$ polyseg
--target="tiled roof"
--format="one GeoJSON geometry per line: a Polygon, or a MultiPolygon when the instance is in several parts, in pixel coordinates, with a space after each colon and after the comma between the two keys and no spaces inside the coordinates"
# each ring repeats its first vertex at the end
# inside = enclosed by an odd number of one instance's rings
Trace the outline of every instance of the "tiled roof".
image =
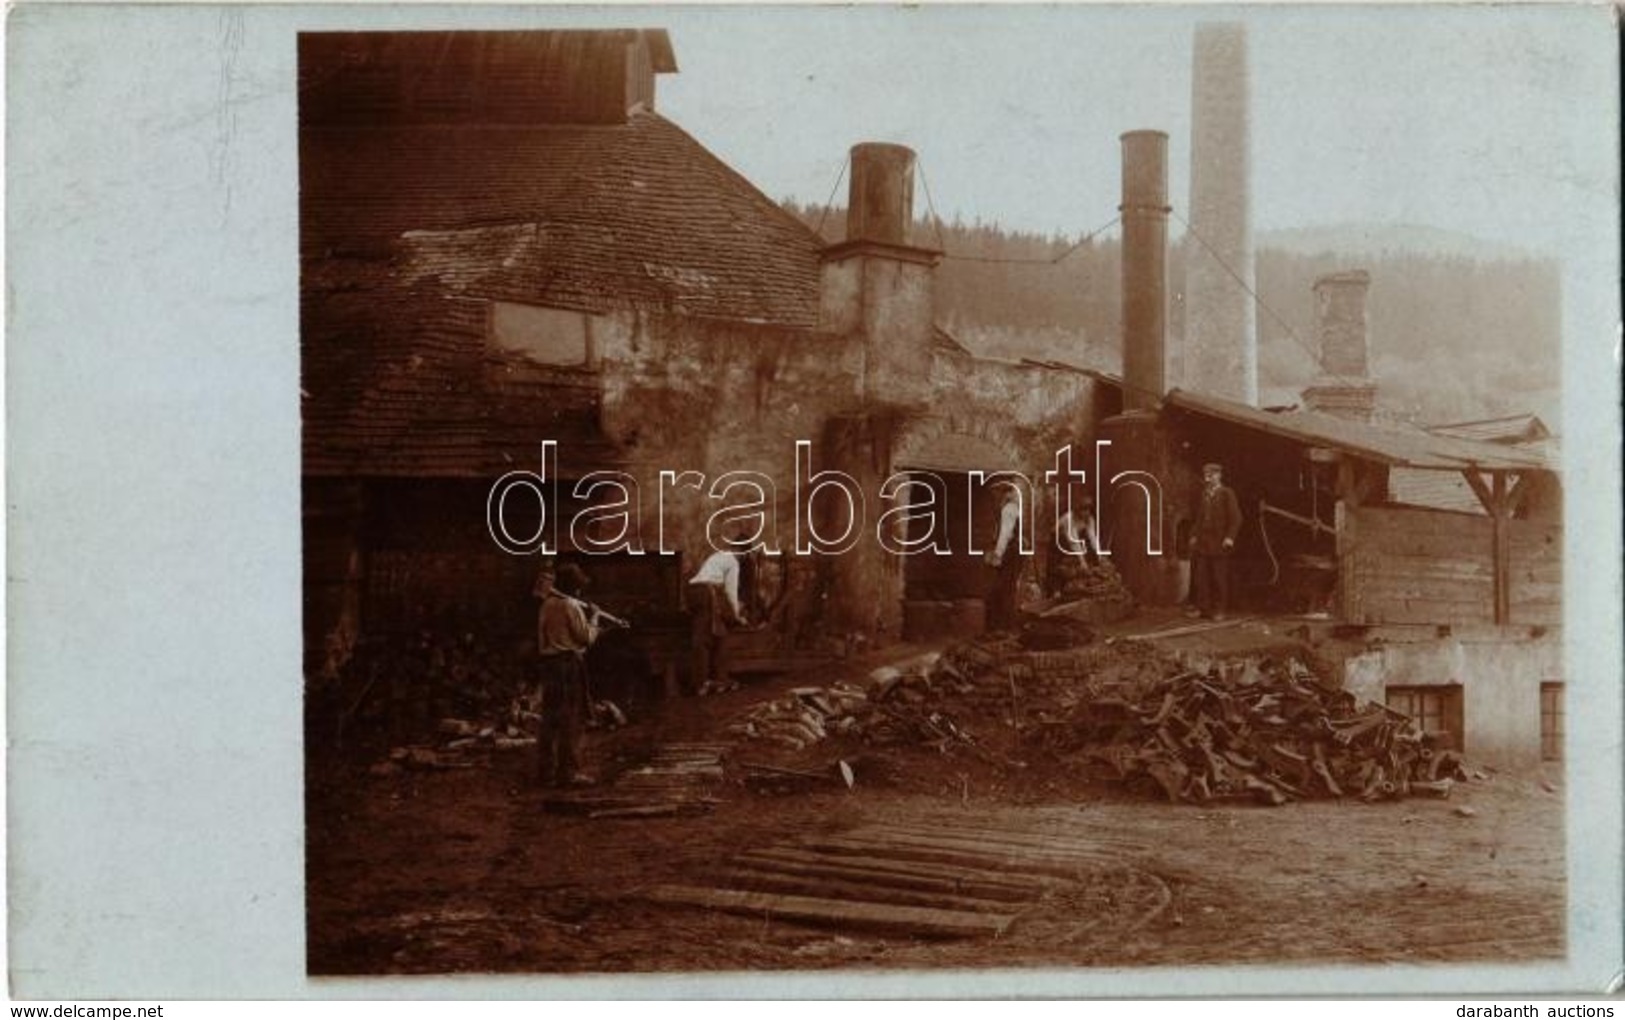
{"type": "Polygon", "coordinates": [[[499,355],[486,344],[484,303],[451,297],[431,286],[389,286],[395,271],[384,261],[334,261],[305,272],[303,299],[301,396],[305,474],[314,475],[431,476],[493,478],[511,469],[537,469],[543,439],[559,440],[563,475],[618,462],[619,454],[603,437],[599,423],[600,393],[593,377],[579,370],[546,370],[516,356],[499,355]]]}
{"type": "Polygon", "coordinates": [[[583,370],[547,369],[487,344],[486,303],[501,300],[594,312],[637,309],[806,329],[817,324],[820,243],[815,235],[670,122],[654,114],[636,111],[625,125],[504,128],[307,129],[301,133],[302,369],[305,471],[310,474],[490,476],[515,467],[534,468],[542,439],[561,440],[562,470],[620,460],[600,431],[598,379],[583,370]]]}
{"type": "Polygon", "coordinates": [[[457,293],[596,311],[635,308],[809,328],[817,322],[820,239],[680,129],[657,114],[638,111],[622,126],[418,127],[407,129],[308,129],[301,134],[301,246],[306,265],[329,255],[394,253],[410,282],[435,279],[457,293]]]}

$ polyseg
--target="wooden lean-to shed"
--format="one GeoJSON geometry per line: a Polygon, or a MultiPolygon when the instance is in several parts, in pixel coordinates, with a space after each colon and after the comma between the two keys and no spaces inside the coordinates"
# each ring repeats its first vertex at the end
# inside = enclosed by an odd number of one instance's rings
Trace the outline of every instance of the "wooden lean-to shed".
{"type": "Polygon", "coordinates": [[[1222,398],[1175,389],[1164,403],[1185,434],[1201,437],[1197,457],[1223,457],[1227,451],[1241,476],[1262,485],[1257,464],[1316,463],[1325,476],[1336,502],[1318,518],[1335,526],[1336,580],[1333,614],[1347,623],[1364,624],[1549,626],[1561,623],[1562,532],[1559,482],[1556,467],[1544,451],[1300,410],[1264,410],[1222,398]],[[1390,481],[1399,470],[1411,475],[1426,473],[1464,480],[1485,513],[1467,514],[1401,502],[1390,481]]]}

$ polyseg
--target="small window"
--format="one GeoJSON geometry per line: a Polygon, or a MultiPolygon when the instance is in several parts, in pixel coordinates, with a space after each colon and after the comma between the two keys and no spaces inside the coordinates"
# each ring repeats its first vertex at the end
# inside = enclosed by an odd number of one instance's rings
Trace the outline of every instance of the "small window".
{"type": "Polygon", "coordinates": [[[1387,687],[1385,693],[1386,705],[1416,720],[1425,732],[1441,738],[1447,747],[1457,750],[1464,750],[1462,714],[1462,688],[1458,685],[1439,685],[1437,686],[1387,687]]]}
{"type": "Polygon", "coordinates": [[[1541,755],[1543,760],[1554,761],[1562,760],[1564,755],[1564,685],[1560,682],[1543,682],[1540,686],[1541,755]]]}
{"type": "Polygon", "coordinates": [[[494,302],[491,307],[490,324],[491,339],[501,349],[523,355],[541,364],[590,367],[594,360],[591,317],[583,312],[504,302],[494,302]]]}

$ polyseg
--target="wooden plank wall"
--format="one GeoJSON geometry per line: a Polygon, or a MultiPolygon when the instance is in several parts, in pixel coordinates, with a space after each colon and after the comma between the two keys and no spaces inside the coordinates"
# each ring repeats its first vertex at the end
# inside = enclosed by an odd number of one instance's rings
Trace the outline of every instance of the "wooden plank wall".
{"type": "Polygon", "coordinates": [[[1511,623],[1518,624],[1556,626],[1562,623],[1562,528],[1560,522],[1513,520],[1511,524],[1511,566],[1510,577],[1511,623]]]}
{"type": "MultiPolygon", "coordinates": [[[[1493,524],[1489,518],[1413,508],[1359,507],[1344,511],[1342,518],[1340,589],[1345,619],[1355,623],[1471,624],[1494,623],[1493,524]]],[[[1511,535],[1511,623],[1530,625],[1554,625],[1561,622],[1561,527],[1555,524],[1513,520],[1511,535]]]]}

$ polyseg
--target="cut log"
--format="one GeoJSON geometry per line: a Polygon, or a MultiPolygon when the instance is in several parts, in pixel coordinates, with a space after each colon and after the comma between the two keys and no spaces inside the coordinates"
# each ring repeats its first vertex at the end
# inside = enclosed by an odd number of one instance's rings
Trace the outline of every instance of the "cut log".
{"type": "Polygon", "coordinates": [[[674,885],[658,885],[649,890],[645,896],[654,902],[700,907],[720,911],[818,925],[931,938],[995,937],[1006,931],[1014,920],[1014,915],[932,909],[885,904],[855,903],[812,897],[674,885]]]}

